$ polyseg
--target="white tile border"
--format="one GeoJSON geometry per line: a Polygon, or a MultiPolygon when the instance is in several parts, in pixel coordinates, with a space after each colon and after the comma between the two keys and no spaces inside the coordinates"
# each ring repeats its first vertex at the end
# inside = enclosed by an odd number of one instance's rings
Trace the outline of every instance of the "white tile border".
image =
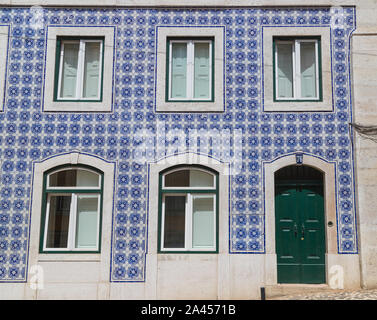
{"type": "Polygon", "coordinates": [[[333,98],[331,78],[332,71],[331,66],[331,58],[330,27],[270,27],[266,26],[262,28],[263,36],[263,78],[264,88],[262,88],[263,111],[268,112],[298,112],[303,111],[307,112],[328,111],[333,111],[333,98]],[[273,98],[273,85],[274,81],[273,74],[273,36],[289,36],[293,37],[306,36],[321,36],[321,61],[322,97],[322,101],[314,102],[275,102],[273,98]]]}
{"type": "Polygon", "coordinates": [[[7,58],[9,46],[9,28],[11,28],[7,25],[0,25],[0,62],[1,60],[0,67],[0,105],[1,103],[0,111],[4,111],[5,109],[5,96],[7,85],[6,76],[8,63],[7,58]]]}
{"type": "Polygon", "coordinates": [[[225,26],[220,26],[156,26],[156,36],[157,40],[156,49],[155,91],[155,112],[162,112],[225,112],[224,83],[224,72],[225,60],[224,52],[225,26]],[[166,102],[166,51],[167,37],[171,36],[188,37],[214,37],[214,81],[214,102],[166,102]]]}
{"type": "Polygon", "coordinates": [[[48,112],[112,112],[113,99],[114,57],[115,47],[114,49],[115,26],[105,26],[86,27],[76,26],[48,26],[46,35],[47,39],[47,47],[45,69],[44,93],[43,104],[43,111],[48,112]],[[100,102],[75,102],[53,101],[54,97],[55,73],[56,47],[56,40],[58,36],[88,36],[105,37],[104,44],[104,54],[102,101],[100,102]]]}
{"type": "Polygon", "coordinates": [[[104,161],[97,157],[77,152],[73,152],[55,156],[41,162],[34,163],[32,179],[33,179],[31,195],[32,205],[30,215],[30,219],[28,272],[30,272],[30,268],[43,262],[60,262],[64,265],[64,262],[85,262],[89,261],[100,264],[100,273],[99,278],[101,282],[108,282],[110,277],[111,230],[112,224],[113,201],[114,191],[114,178],[115,164],[104,161]],[[55,167],[67,164],[79,164],[92,166],[100,170],[104,173],[103,195],[102,206],[101,243],[101,252],[90,254],[64,253],[60,254],[47,254],[39,253],[42,205],[43,183],[43,178],[44,172],[55,167]]]}
{"type": "MultiPolygon", "coordinates": [[[[228,7],[237,6],[253,6],[257,7],[264,6],[326,6],[353,5],[358,5],[358,0],[319,0],[315,1],[309,0],[304,1],[300,0],[257,0],[259,1],[251,0],[208,0],[204,2],[201,0],[183,0],[179,2],[175,0],[102,0],[99,4],[99,0],[64,0],[64,6],[111,6],[133,7],[138,6],[172,6],[177,7],[200,6],[204,7],[213,6],[224,6],[228,7]]],[[[33,5],[54,6],[62,6],[62,0],[0,0],[0,5],[24,5],[29,6],[33,5]]]]}

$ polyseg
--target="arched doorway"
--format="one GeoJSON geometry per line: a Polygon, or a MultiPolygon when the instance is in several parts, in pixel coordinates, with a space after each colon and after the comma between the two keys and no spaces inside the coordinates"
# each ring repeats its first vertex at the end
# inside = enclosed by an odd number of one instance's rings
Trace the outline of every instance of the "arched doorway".
{"type": "Polygon", "coordinates": [[[277,263],[277,279],[278,283],[297,283],[318,284],[326,282],[325,254],[326,250],[325,231],[324,200],[324,181],[322,172],[309,166],[301,165],[292,165],[283,168],[275,172],[275,228],[277,263]]]}

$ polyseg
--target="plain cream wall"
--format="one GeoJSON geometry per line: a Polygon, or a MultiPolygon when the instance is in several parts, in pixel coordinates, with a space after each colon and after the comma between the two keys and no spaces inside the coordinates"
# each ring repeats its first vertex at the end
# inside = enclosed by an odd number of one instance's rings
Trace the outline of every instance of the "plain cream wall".
{"type": "MultiPolygon", "coordinates": [[[[354,115],[353,122],[362,125],[377,126],[377,22],[376,18],[377,14],[377,1],[373,0],[364,0],[358,1],[357,8],[357,29],[354,33],[352,39],[352,57],[353,109],[354,115]]],[[[376,199],[377,189],[377,143],[362,137],[356,132],[354,132],[357,185],[357,200],[358,208],[357,212],[359,231],[360,266],[361,270],[361,282],[362,286],[369,289],[377,287],[377,220],[376,209],[377,203],[376,199]]]]}

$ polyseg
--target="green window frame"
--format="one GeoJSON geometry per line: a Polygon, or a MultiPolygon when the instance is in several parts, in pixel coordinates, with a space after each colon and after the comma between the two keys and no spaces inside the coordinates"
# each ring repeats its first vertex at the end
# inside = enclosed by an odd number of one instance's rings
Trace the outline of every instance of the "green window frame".
{"type": "Polygon", "coordinates": [[[166,95],[165,102],[214,102],[215,74],[215,63],[214,37],[168,37],[166,44],[166,95]],[[174,86],[178,82],[172,80],[173,76],[173,45],[187,46],[185,50],[186,54],[185,58],[186,62],[183,67],[185,73],[180,76],[186,97],[173,97],[172,94],[174,86]],[[208,66],[200,68],[200,64],[196,61],[203,61],[196,55],[197,44],[208,44],[208,66]],[[199,92],[199,97],[195,97],[199,91],[204,88],[203,82],[196,85],[196,81],[203,81],[203,76],[200,76],[200,69],[204,69],[206,74],[204,77],[208,76],[208,97],[201,97],[199,92]]]}
{"type": "MultiPolygon", "coordinates": [[[[92,37],[58,36],[56,41],[55,68],[54,93],[54,102],[102,102],[103,98],[103,82],[104,60],[105,45],[104,44],[105,37],[92,37]],[[65,82],[63,80],[63,74],[65,74],[64,63],[65,54],[64,47],[68,45],[75,46],[76,44],[77,57],[77,61],[68,61],[67,66],[76,63],[76,72],[75,83],[72,89],[75,93],[75,97],[62,97],[62,87],[65,82]],[[98,73],[98,86],[90,86],[90,76],[87,68],[89,64],[87,61],[91,58],[86,55],[90,51],[86,49],[89,44],[99,44],[99,57],[98,61],[99,65],[96,69],[98,73]],[[86,90],[90,91],[92,88],[97,88],[97,95],[92,97],[86,95],[86,90]],[[87,80],[89,83],[88,87],[85,85],[87,80]]],[[[69,73],[69,66],[67,69],[67,73],[69,73]]]]}
{"type": "MultiPolygon", "coordinates": [[[[219,176],[217,172],[204,166],[195,166],[179,165],[167,169],[159,173],[158,230],[158,253],[170,254],[171,253],[218,253],[219,241],[219,176]],[[176,186],[170,187],[166,185],[166,176],[172,174],[180,174],[189,172],[190,178],[195,175],[202,174],[207,175],[207,178],[211,177],[213,184],[212,186],[176,186]],[[184,198],[184,205],[182,200],[180,204],[184,206],[184,217],[181,216],[182,223],[177,216],[170,218],[169,227],[165,228],[167,200],[170,196],[176,200],[184,198]],[[172,237],[181,243],[180,247],[165,243],[171,241],[172,237]]],[[[172,206],[176,205],[178,201],[171,201],[172,206]]]]}
{"type": "MultiPolygon", "coordinates": [[[[43,180],[42,209],[41,217],[39,253],[60,253],[64,254],[71,253],[101,253],[102,216],[104,176],[102,171],[86,165],[62,165],[49,170],[44,173],[43,180]],[[79,170],[82,174],[82,180],[85,180],[85,174],[89,175],[89,179],[98,176],[98,184],[91,186],[84,185],[80,186],[52,186],[50,182],[52,175],[71,170],[76,170],[76,182],[78,179],[79,170]],[[85,240],[85,236],[80,238],[81,234],[88,235],[88,226],[93,228],[93,220],[89,216],[94,213],[96,214],[95,219],[95,233],[89,231],[89,236],[93,241],[93,233],[95,238],[95,245],[80,245],[79,241],[85,240]],[[61,218],[55,218],[50,226],[49,221],[52,212],[51,207],[55,208],[59,206],[63,206],[68,203],[61,198],[70,198],[69,203],[69,211],[67,215],[67,209],[61,209],[60,214],[61,218]],[[85,206],[85,199],[88,205],[96,205],[96,211],[92,211],[79,210],[79,205],[80,201],[85,206]],[[48,246],[47,242],[52,241],[58,241],[66,242],[66,246],[48,246]],[[57,228],[61,228],[57,231],[49,229],[51,228],[57,228]],[[90,201],[97,198],[97,202],[90,201]],[[60,239],[56,240],[56,236],[58,239],[60,234],[60,239]],[[55,206],[51,204],[54,201],[55,206]],[[68,218],[68,223],[65,222],[68,218]]],[[[56,208],[55,215],[58,210],[56,208]]]]}
{"type": "Polygon", "coordinates": [[[321,44],[321,37],[319,36],[282,37],[273,37],[273,82],[274,102],[323,102],[322,77],[321,44]],[[302,71],[303,64],[305,68],[304,56],[301,52],[302,45],[309,45],[314,45],[314,65],[311,69],[307,66],[303,72],[302,71]],[[315,88],[310,90],[315,91],[315,94],[305,94],[305,87],[311,87],[306,85],[305,84],[305,77],[310,79],[310,77],[312,78],[315,84],[315,88]],[[284,80],[288,83],[288,89],[286,85],[286,91],[291,91],[286,97],[278,95],[281,91],[279,87],[279,83],[283,86],[284,80]],[[288,57],[291,55],[291,59],[287,59],[283,60],[283,54],[280,54],[279,60],[279,51],[283,50],[283,46],[285,46],[288,52],[288,57]],[[279,69],[279,61],[282,58],[283,69],[279,69]],[[280,82],[280,78],[282,78],[283,82],[280,82]],[[310,69],[312,74],[310,75],[310,69]]]}

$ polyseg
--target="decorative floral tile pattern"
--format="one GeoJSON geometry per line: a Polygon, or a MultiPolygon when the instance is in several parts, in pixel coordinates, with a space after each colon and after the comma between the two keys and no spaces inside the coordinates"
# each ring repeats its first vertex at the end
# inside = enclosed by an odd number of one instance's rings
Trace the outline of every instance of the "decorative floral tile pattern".
{"type": "MultiPolygon", "coordinates": [[[[139,130],[146,129],[155,132],[158,123],[163,123],[167,130],[178,129],[186,132],[191,129],[242,130],[242,160],[239,173],[231,177],[229,253],[265,253],[262,162],[299,150],[336,162],[337,218],[339,253],[357,253],[357,238],[355,217],[353,159],[348,123],[351,118],[349,67],[349,37],[355,26],[355,8],[343,8],[341,17],[342,23],[333,25],[329,9],[207,9],[203,10],[183,9],[43,9],[44,22],[41,28],[31,27],[30,22],[33,18],[29,8],[1,8],[0,13],[0,25],[10,25],[8,60],[0,63],[7,63],[7,83],[4,110],[0,115],[1,172],[0,201],[0,281],[25,281],[28,259],[32,170],[32,163],[60,153],[77,150],[98,156],[110,161],[117,161],[116,190],[114,201],[111,268],[111,281],[144,281],[147,234],[147,216],[154,213],[147,208],[148,180],[147,164],[135,161],[135,151],[140,141],[134,134],[139,130]],[[225,47],[226,59],[226,112],[217,114],[155,114],[154,109],[154,74],[156,50],[155,28],[158,24],[179,26],[194,25],[212,26],[224,25],[226,29],[225,47]],[[280,26],[331,26],[334,112],[318,113],[262,113],[261,91],[262,87],[262,49],[261,28],[268,25],[280,26]],[[46,25],[94,26],[111,25],[116,27],[115,48],[110,47],[105,50],[115,50],[115,67],[114,110],[111,114],[92,113],[44,113],[42,104],[44,74],[54,70],[45,70],[46,38],[46,25]]],[[[149,159],[169,154],[166,150],[160,154],[150,153],[149,159]]],[[[167,150],[170,141],[158,141],[158,149],[163,145],[167,150]]],[[[178,152],[188,150],[188,145],[181,145],[178,152]]]]}

